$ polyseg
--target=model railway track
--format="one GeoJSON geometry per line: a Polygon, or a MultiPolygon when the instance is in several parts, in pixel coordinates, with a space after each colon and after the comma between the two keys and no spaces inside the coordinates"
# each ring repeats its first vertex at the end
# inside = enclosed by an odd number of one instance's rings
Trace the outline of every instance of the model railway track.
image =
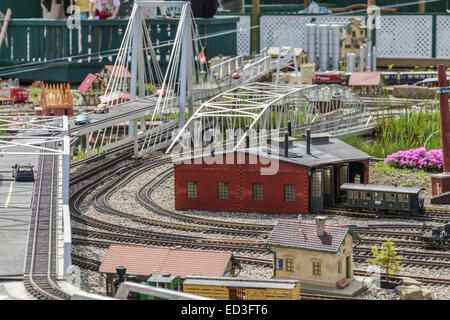
{"type": "Polygon", "coordinates": [[[53,300],[66,300],[71,297],[63,292],[56,283],[56,216],[58,201],[58,178],[57,174],[58,170],[57,157],[52,155],[41,155],[39,168],[36,181],[37,183],[33,200],[33,206],[31,219],[24,277],[25,287],[29,293],[38,299],[53,300]]]}
{"type": "Polygon", "coordinates": [[[99,271],[101,264],[101,262],[97,260],[90,258],[85,257],[75,254],[72,253],[71,257],[72,259],[72,264],[82,268],[94,271],[99,271]]]}
{"type": "MultiPolygon", "coordinates": [[[[423,215],[414,215],[404,216],[400,214],[386,214],[381,217],[394,218],[409,218],[407,219],[413,218],[417,220],[426,221],[432,221],[436,222],[445,223],[450,220],[450,213],[444,212],[427,212],[423,215]]],[[[381,216],[374,212],[362,212],[356,211],[346,210],[342,208],[325,208],[319,212],[331,214],[345,215],[367,217],[373,218],[375,219],[381,216]]]]}
{"type": "MultiPolygon", "coordinates": [[[[163,159],[159,160],[156,160],[149,164],[143,164],[139,167],[134,169],[132,173],[127,173],[126,177],[118,177],[116,182],[115,180],[110,182],[110,186],[105,188],[94,197],[94,207],[100,212],[106,213],[128,218],[133,221],[140,223],[171,229],[181,230],[194,232],[211,233],[216,233],[236,235],[255,237],[262,236],[266,236],[268,232],[255,230],[250,230],[210,227],[203,225],[200,226],[191,224],[170,222],[159,219],[144,218],[139,216],[123,212],[113,208],[109,204],[109,200],[113,193],[123,187],[141,173],[169,163],[169,159],[163,159]]],[[[145,208],[154,213],[163,216],[170,216],[173,212],[164,209],[149,200],[150,199],[143,200],[137,195],[138,200],[145,208]]],[[[188,220],[187,220],[187,222],[193,222],[188,220]]]]}
{"type": "MultiPolygon", "coordinates": [[[[397,254],[403,257],[402,258],[400,263],[406,265],[419,265],[435,267],[442,268],[450,268],[450,254],[446,253],[433,253],[412,251],[400,250],[396,250],[397,254]]],[[[373,255],[370,248],[355,247],[354,251],[355,255],[354,254],[355,259],[361,262],[365,262],[365,259],[373,257],[373,255]]]]}
{"type": "Polygon", "coordinates": [[[231,250],[241,252],[266,253],[267,251],[264,246],[264,243],[241,241],[216,241],[208,239],[196,238],[192,237],[169,234],[152,235],[151,237],[134,236],[132,235],[114,234],[102,232],[74,229],[73,234],[82,237],[74,237],[73,243],[85,244],[89,244],[92,239],[98,239],[96,245],[100,247],[105,247],[117,243],[125,244],[151,245],[190,248],[216,250],[231,250]],[[90,240],[87,242],[84,240],[90,240]]]}

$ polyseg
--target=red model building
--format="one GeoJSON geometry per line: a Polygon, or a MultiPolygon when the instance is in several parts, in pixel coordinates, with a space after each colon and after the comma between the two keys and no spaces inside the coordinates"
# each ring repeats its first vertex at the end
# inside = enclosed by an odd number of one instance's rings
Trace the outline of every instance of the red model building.
{"type": "MultiPolygon", "coordinates": [[[[436,174],[431,176],[432,190],[432,197],[430,201],[433,204],[450,204],[450,117],[448,97],[448,93],[444,92],[439,93],[441,130],[443,153],[443,165],[444,169],[442,174],[436,174]]],[[[446,73],[446,66],[441,64],[442,65],[438,65],[438,86],[443,89],[447,86],[446,73]]]]}
{"type": "Polygon", "coordinates": [[[331,206],[340,201],[339,186],[344,183],[351,182],[363,183],[368,182],[368,169],[370,156],[337,139],[331,139],[326,135],[315,135],[308,140],[292,142],[293,138],[289,138],[286,151],[284,140],[278,141],[280,148],[279,155],[271,154],[264,157],[259,156],[260,148],[249,148],[232,153],[215,154],[215,156],[223,159],[223,164],[213,163],[211,157],[175,164],[175,209],[180,210],[189,210],[193,209],[213,211],[282,213],[301,214],[320,210],[327,206],[331,206]],[[261,168],[268,169],[271,165],[270,161],[275,161],[278,170],[272,175],[261,175],[261,168]],[[250,161],[250,156],[257,159],[253,165],[250,161]]]}

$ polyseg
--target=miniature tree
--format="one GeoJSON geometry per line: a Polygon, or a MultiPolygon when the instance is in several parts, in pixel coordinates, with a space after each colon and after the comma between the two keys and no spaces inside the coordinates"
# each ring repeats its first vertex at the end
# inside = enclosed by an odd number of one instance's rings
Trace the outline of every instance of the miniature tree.
{"type": "Polygon", "coordinates": [[[387,281],[389,281],[389,275],[393,275],[402,270],[399,266],[402,257],[397,255],[396,251],[393,248],[394,243],[388,240],[388,241],[382,243],[382,247],[386,249],[378,251],[377,247],[372,247],[371,250],[375,257],[375,258],[365,260],[371,264],[379,267],[383,270],[386,270],[387,281]]]}

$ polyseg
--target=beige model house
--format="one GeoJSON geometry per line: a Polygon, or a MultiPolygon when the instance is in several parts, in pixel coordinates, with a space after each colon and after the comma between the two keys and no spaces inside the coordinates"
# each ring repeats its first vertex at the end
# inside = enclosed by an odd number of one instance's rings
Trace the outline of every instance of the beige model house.
{"type": "Polygon", "coordinates": [[[274,279],[293,279],[300,280],[300,284],[307,284],[328,287],[344,287],[350,283],[353,279],[353,255],[354,239],[360,240],[360,237],[348,227],[327,225],[325,223],[325,217],[316,217],[316,223],[279,220],[267,240],[266,245],[274,254],[274,279]]]}
{"type": "MultiPolygon", "coordinates": [[[[355,53],[357,63],[360,57],[360,47],[366,43],[367,39],[366,40],[367,34],[366,36],[367,27],[362,24],[360,20],[353,18],[351,18],[349,22],[345,28],[344,27],[345,32],[345,36],[341,44],[341,56],[346,57],[348,53],[355,53]]],[[[359,69],[359,64],[358,62],[355,69],[359,69]]]]}

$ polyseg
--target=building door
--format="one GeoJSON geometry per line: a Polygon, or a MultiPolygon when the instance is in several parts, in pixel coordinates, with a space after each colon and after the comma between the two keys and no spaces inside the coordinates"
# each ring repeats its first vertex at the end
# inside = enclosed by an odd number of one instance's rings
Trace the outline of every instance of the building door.
{"type": "Polygon", "coordinates": [[[310,186],[310,206],[311,212],[317,212],[323,209],[323,192],[324,188],[323,175],[323,169],[319,169],[317,170],[313,170],[312,172],[310,186]]]}
{"type": "Polygon", "coordinates": [[[324,190],[323,197],[324,206],[327,207],[331,207],[335,205],[335,196],[334,184],[334,167],[332,166],[328,166],[323,169],[324,190]]]}
{"type": "Polygon", "coordinates": [[[349,279],[350,277],[350,256],[347,256],[346,259],[346,278],[349,279]]]}
{"type": "Polygon", "coordinates": [[[337,190],[337,197],[339,204],[341,201],[341,193],[340,186],[342,186],[342,184],[349,182],[349,166],[348,164],[344,164],[340,166],[337,171],[338,172],[337,179],[338,183],[337,190]]]}
{"type": "Polygon", "coordinates": [[[363,184],[365,183],[364,178],[364,173],[366,169],[363,163],[359,162],[352,162],[349,164],[348,175],[348,182],[353,183],[359,183],[363,184]]]}

